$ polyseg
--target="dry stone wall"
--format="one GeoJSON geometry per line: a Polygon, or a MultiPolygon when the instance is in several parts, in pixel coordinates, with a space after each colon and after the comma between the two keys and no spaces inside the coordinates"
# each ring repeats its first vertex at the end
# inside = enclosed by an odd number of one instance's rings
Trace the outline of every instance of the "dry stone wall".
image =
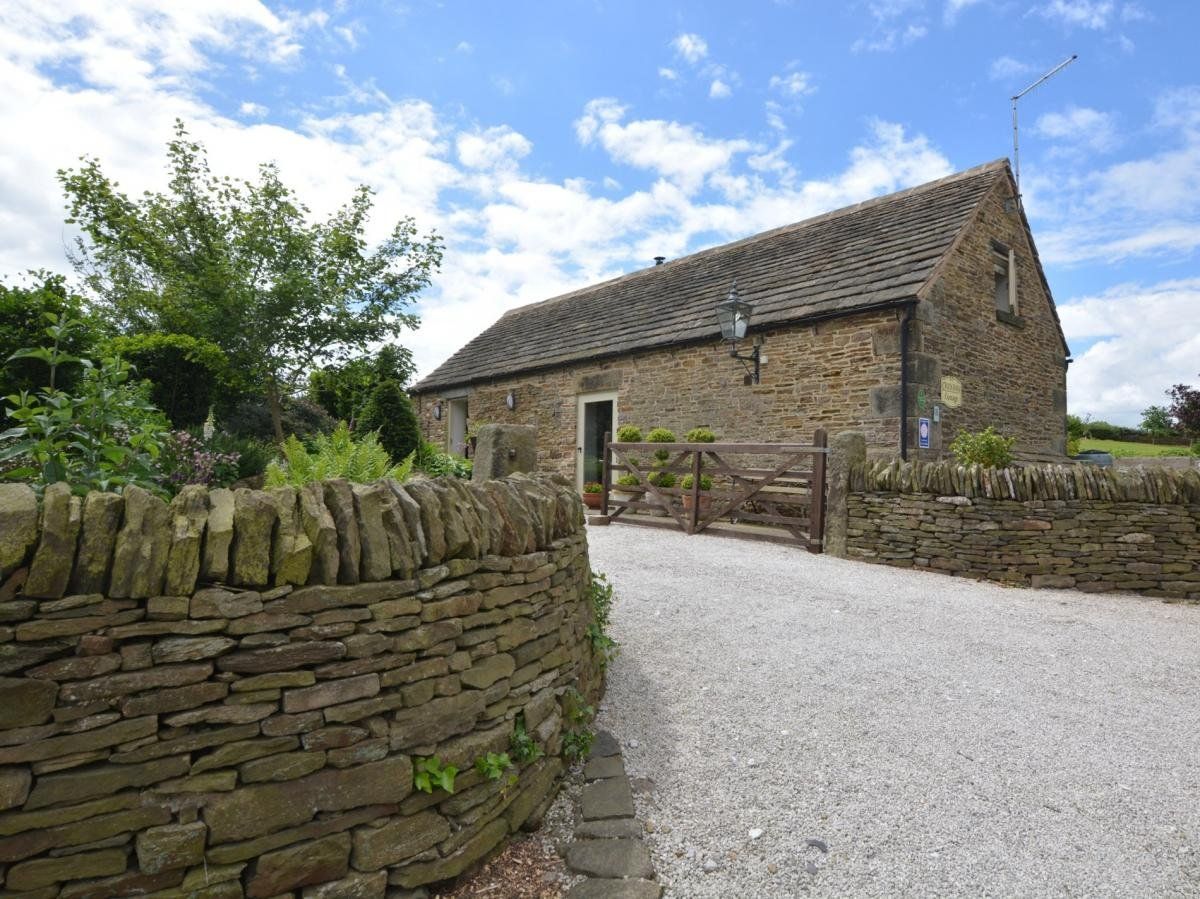
{"type": "Polygon", "coordinates": [[[1123,591],[1176,600],[1200,600],[1200,471],[1121,470],[1082,465],[1032,466],[997,470],[943,463],[901,462],[856,463],[849,466],[846,505],[846,555],[851,558],[903,567],[923,567],[963,576],[1036,587],[1067,587],[1089,592],[1123,591]]]}
{"type": "Polygon", "coordinates": [[[596,699],[601,675],[585,632],[592,619],[582,507],[575,492],[556,480],[516,476],[474,485],[449,478],[355,485],[340,481],[267,491],[186,489],[170,503],[131,486],[124,494],[73,496],[65,486],[49,487],[40,503],[25,485],[0,486],[0,895],[30,897],[190,896],[201,897],[384,897],[457,875],[550,804],[561,772],[562,693],[572,687],[596,699]],[[545,753],[494,782],[472,769],[476,757],[508,750],[517,717],[545,753]],[[413,791],[413,762],[432,755],[460,769],[454,793],[413,791]]]}

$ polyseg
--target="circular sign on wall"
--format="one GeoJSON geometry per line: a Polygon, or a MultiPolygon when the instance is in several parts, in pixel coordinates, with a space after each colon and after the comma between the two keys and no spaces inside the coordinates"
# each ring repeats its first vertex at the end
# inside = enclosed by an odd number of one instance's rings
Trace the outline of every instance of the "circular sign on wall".
{"type": "Polygon", "coordinates": [[[941,381],[940,391],[942,402],[947,406],[951,408],[956,408],[962,405],[962,385],[960,379],[953,377],[944,377],[941,381]]]}

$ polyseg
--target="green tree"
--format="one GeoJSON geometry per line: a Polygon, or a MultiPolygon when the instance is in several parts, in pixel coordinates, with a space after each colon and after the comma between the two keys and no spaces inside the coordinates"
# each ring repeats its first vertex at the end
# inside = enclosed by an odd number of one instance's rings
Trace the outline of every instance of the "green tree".
{"type": "Polygon", "coordinates": [[[1143,410],[1140,428],[1155,438],[1169,436],[1174,432],[1174,423],[1167,407],[1152,405],[1143,410]]]}
{"type": "Polygon", "coordinates": [[[155,405],[165,413],[175,428],[184,429],[201,425],[206,419],[218,388],[225,378],[228,364],[224,352],[212,341],[183,334],[146,333],[113,338],[108,345],[112,354],[119,356],[132,364],[138,378],[146,380],[151,384],[150,395],[155,405]]]}
{"type": "Polygon", "coordinates": [[[69,319],[74,323],[61,338],[61,351],[77,360],[87,356],[102,336],[102,325],[86,313],[83,299],[69,290],[63,277],[44,271],[28,273],[26,284],[10,286],[0,283],[0,397],[50,387],[72,391],[84,371],[79,361],[61,363],[53,374],[45,361],[35,355],[12,359],[13,354],[24,348],[42,345],[47,339],[48,314],[53,314],[55,321],[69,319]]]}
{"type": "Polygon", "coordinates": [[[415,367],[409,349],[388,343],[376,354],[357,357],[339,365],[329,365],[311,372],[309,376],[309,398],[320,406],[334,418],[356,423],[368,403],[375,388],[384,381],[393,381],[403,388],[412,377],[415,367]]]}
{"type": "Polygon", "coordinates": [[[224,351],[243,388],[267,397],[276,440],[283,441],[282,398],[298,390],[307,372],[320,362],[340,361],[419,323],[408,308],[441,263],[441,242],[436,233],[420,238],[412,218],[400,219],[376,248],[369,251],[365,235],[373,204],[371,188],[360,185],[346,204],[325,220],[315,221],[273,164],[260,165],[257,181],[213,176],[203,146],[191,139],[181,121],[167,147],[169,182],[166,192],[148,192],[134,200],[122,193],[94,158],[84,157],[79,168],[58,171],[68,201],[69,219],[83,230],[71,258],[85,283],[125,331],[179,333],[210,340],[224,351]]]}
{"type": "Polygon", "coordinates": [[[401,462],[421,446],[421,436],[418,421],[409,399],[397,382],[389,380],[379,384],[375,389],[361,419],[360,429],[378,431],[380,442],[394,461],[401,462]]]}

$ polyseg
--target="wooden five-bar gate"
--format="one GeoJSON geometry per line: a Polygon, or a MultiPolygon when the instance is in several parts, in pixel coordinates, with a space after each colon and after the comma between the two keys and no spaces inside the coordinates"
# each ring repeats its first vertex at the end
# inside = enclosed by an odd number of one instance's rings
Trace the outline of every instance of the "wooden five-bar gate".
{"type": "MultiPolygon", "coordinates": [[[[721,519],[780,527],[811,552],[822,552],[824,530],[827,436],[823,430],[816,430],[812,444],[695,443],[613,442],[609,433],[605,433],[601,515],[610,522],[627,513],[645,513],[673,519],[687,534],[696,534],[721,519]],[[638,484],[616,485],[615,476],[633,474],[638,484]],[[691,486],[685,490],[674,485],[682,475],[691,475],[691,486]],[[667,459],[639,459],[645,453],[667,455],[667,459]],[[703,475],[712,479],[712,490],[702,490],[703,475]]],[[[754,530],[746,528],[740,535],[753,535],[754,530]]]]}

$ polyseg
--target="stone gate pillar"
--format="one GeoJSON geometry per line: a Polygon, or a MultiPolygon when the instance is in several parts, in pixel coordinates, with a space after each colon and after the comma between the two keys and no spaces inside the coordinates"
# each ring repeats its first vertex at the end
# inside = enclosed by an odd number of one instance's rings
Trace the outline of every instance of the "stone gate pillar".
{"type": "Polygon", "coordinates": [[[536,430],[534,426],[488,424],[481,426],[478,431],[475,450],[472,479],[477,481],[501,478],[516,472],[534,472],[537,466],[536,430]]]}
{"type": "Polygon", "coordinates": [[[866,442],[863,433],[855,431],[845,431],[837,434],[830,440],[827,473],[826,521],[824,539],[824,553],[841,558],[847,557],[847,546],[849,474],[852,464],[866,462],[866,442]]]}

